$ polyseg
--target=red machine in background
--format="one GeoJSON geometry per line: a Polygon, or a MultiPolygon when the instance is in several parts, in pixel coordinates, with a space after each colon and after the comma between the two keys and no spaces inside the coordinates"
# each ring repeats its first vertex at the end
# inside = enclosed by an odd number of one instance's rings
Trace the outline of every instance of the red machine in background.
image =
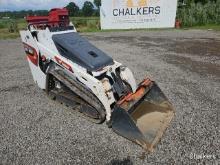
{"type": "Polygon", "coordinates": [[[55,9],[51,9],[48,16],[28,16],[27,15],[26,20],[29,24],[33,24],[39,27],[43,26],[42,25],[42,24],[46,25],[45,24],[50,27],[63,26],[68,26],[70,22],[69,20],[69,16],[68,11],[66,8],[61,9],[59,8],[53,8],[55,9]]]}

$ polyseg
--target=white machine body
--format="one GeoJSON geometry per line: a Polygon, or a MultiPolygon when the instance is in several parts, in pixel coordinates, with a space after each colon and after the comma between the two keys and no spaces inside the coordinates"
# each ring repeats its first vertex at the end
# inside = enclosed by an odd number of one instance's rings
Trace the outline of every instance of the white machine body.
{"type": "MultiPolygon", "coordinates": [[[[135,92],[137,88],[137,84],[136,83],[133,75],[131,71],[126,67],[116,61],[114,61],[112,65],[106,66],[96,71],[92,71],[89,75],[87,69],[71,60],[61,55],[57,49],[56,45],[52,39],[53,36],[59,34],[69,34],[78,33],[75,29],[53,32],[51,32],[48,28],[40,30],[31,25],[28,30],[20,31],[21,38],[24,45],[27,56],[28,61],[31,71],[33,78],[37,85],[42,89],[46,89],[46,73],[40,68],[39,63],[42,58],[47,62],[54,62],[59,66],[65,69],[71,76],[75,78],[91,90],[94,94],[100,100],[104,107],[106,111],[106,117],[107,121],[110,120],[111,114],[111,105],[117,102],[116,98],[115,98],[113,93],[112,84],[110,84],[109,80],[104,77],[103,79],[97,79],[97,77],[105,72],[108,76],[112,77],[112,73],[116,74],[115,73],[117,68],[121,67],[120,75],[123,80],[130,86],[133,92],[135,92]]],[[[72,25],[72,23],[69,24],[72,25]]]]}

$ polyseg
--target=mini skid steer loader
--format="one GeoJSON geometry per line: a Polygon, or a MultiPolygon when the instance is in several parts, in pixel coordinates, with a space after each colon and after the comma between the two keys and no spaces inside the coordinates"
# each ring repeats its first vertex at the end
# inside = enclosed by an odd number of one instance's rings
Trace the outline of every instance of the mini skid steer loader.
{"type": "Polygon", "coordinates": [[[27,30],[20,31],[22,41],[33,78],[37,85],[46,92],[47,95],[53,99],[63,103],[77,110],[94,122],[97,123],[102,123],[106,120],[108,126],[113,129],[116,133],[140,145],[147,151],[153,151],[154,146],[158,142],[174,115],[174,110],[171,104],[155,82],[147,78],[137,85],[133,75],[129,68],[114,60],[102,51],[91,44],[77,33],[73,25],[69,20],[68,11],[65,9],[52,9],[48,16],[28,16],[26,19],[28,23],[27,30]]]}

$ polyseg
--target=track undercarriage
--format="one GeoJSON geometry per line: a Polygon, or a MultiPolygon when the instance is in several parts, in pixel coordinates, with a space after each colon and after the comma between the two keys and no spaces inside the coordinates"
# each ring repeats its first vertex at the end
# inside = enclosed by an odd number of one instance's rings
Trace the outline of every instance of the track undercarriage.
{"type": "Polygon", "coordinates": [[[74,80],[67,75],[62,69],[56,69],[51,67],[48,73],[48,84],[49,84],[46,90],[46,91],[50,98],[51,98],[60,102],[77,110],[81,113],[82,113],[91,121],[95,123],[102,123],[105,119],[105,113],[104,109],[102,105],[99,101],[92,93],[89,89],[85,88],[81,83],[76,80],[74,80]]]}

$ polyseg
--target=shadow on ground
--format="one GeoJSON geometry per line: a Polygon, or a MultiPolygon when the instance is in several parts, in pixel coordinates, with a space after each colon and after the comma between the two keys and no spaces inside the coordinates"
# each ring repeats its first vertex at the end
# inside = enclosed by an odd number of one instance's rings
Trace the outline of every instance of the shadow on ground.
{"type": "Polygon", "coordinates": [[[111,162],[106,165],[133,165],[133,163],[130,159],[130,157],[126,157],[128,158],[124,158],[123,160],[115,159],[111,160],[111,162]]]}

